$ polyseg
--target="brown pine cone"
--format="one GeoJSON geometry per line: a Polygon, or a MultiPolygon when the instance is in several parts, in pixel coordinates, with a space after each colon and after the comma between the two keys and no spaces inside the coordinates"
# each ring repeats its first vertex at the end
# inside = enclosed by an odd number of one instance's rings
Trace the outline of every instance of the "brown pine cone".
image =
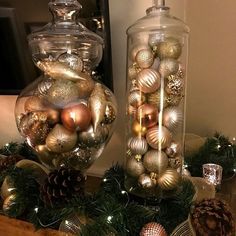
{"type": "Polygon", "coordinates": [[[23,159],[24,159],[24,157],[20,155],[19,155],[15,154],[17,155],[12,155],[0,158],[0,173],[5,170],[9,168],[10,167],[14,166],[17,162],[23,159]]]}
{"type": "Polygon", "coordinates": [[[221,200],[215,199],[209,199],[207,200],[203,200],[197,203],[194,207],[191,213],[191,217],[190,217],[193,228],[198,236],[233,236],[235,235],[235,231],[234,220],[232,215],[227,204],[221,200]]]}
{"type": "Polygon", "coordinates": [[[44,184],[41,188],[41,197],[45,204],[53,206],[54,205],[61,204],[67,202],[74,197],[84,193],[85,178],[84,177],[80,171],[63,167],[62,169],[52,171],[49,175],[44,184]]]}

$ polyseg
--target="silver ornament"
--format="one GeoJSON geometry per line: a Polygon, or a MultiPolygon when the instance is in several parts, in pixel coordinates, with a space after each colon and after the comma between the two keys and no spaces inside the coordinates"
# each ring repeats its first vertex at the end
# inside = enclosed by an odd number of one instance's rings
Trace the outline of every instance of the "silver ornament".
{"type": "Polygon", "coordinates": [[[173,107],[168,107],[164,110],[163,115],[163,125],[169,129],[169,130],[174,131],[178,128],[178,127],[183,121],[183,114],[179,108],[172,106],[173,107]]]}
{"type": "Polygon", "coordinates": [[[174,158],[170,158],[168,159],[169,163],[168,166],[173,169],[177,169],[181,167],[182,165],[182,157],[180,156],[178,156],[174,158]]]}
{"type": "Polygon", "coordinates": [[[171,58],[178,59],[180,56],[182,52],[182,47],[178,39],[170,37],[168,38],[166,38],[164,42],[161,42],[158,47],[158,55],[161,59],[166,58],[171,58]]]}
{"type": "Polygon", "coordinates": [[[138,52],[144,49],[149,49],[149,46],[145,44],[135,44],[131,49],[129,54],[129,58],[134,62],[135,62],[135,58],[136,58],[138,52]]]}
{"type": "Polygon", "coordinates": [[[154,56],[152,50],[150,49],[143,49],[139,51],[136,56],[135,59],[139,67],[144,69],[146,68],[150,68],[148,67],[152,66],[154,60],[154,56]]]}
{"type": "Polygon", "coordinates": [[[161,60],[159,67],[159,72],[162,77],[167,77],[173,74],[177,73],[178,69],[179,69],[179,65],[178,61],[177,61],[174,59],[169,58],[161,60]]]}
{"type": "Polygon", "coordinates": [[[128,147],[130,150],[132,154],[138,154],[142,155],[146,153],[148,149],[148,145],[145,138],[141,137],[133,137],[128,140],[128,147]]]}
{"type": "Polygon", "coordinates": [[[151,93],[157,90],[160,86],[160,76],[158,72],[152,69],[145,69],[138,73],[137,78],[137,84],[141,91],[145,93],[151,93]]]}
{"type": "Polygon", "coordinates": [[[167,147],[165,151],[168,156],[172,158],[173,158],[178,155],[181,154],[182,150],[182,147],[180,143],[178,142],[171,142],[170,146],[167,147]]]}
{"type": "Polygon", "coordinates": [[[144,167],[150,172],[161,173],[165,171],[168,165],[168,158],[166,154],[164,152],[155,150],[151,150],[147,152],[144,157],[143,162],[144,167]]]}
{"type": "Polygon", "coordinates": [[[146,189],[149,189],[155,187],[155,183],[150,177],[150,176],[146,174],[142,174],[139,178],[138,181],[141,186],[142,187],[146,189]]]}
{"type": "Polygon", "coordinates": [[[182,78],[178,77],[175,75],[170,75],[167,79],[166,87],[165,88],[165,92],[166,90],[167,94],[170,94],[179,96],[183,93],[184,87],[184,80],[182,78]]]}
{"type": "Polygon", "coordinates": [[[146,100],[146,98],[144,94],[145,93],[140,92],[142,91],[137,90],[133,90],[130,94],[128,98],[128,101],[130,105],[134,107],[138,107],[143,104],[146,100]]]}
{"type": "Polygon", "coordinates": [[[138,177],[143,174],[144,174],[145,170],[145,169],[142,162],[141,161],[137,161],[134,157],[129,157],[131,158],[128,158],[126,165],[126,170],[128,174],[134,177],[138,177]]]}
{"type": "Polygon", "coordinates": [[[146,135],[146,139],[148,143],[152,148],[157,149],[159,150],[164,149],[170,145],[172,137],[172,135],[168,129],[163,126],[154,126],[148,130],[146,135]]]}
{"type": "Polygon", "coordinates": [[[161,189],[166,190],[172,190],[176,188],[180,182],[181,181],[181,177],[179,173],[176,170],[172,169],[168,169],[159,177],[158,182],[158,183],[161,189]]]}
{"type": "Polygon", "coordinates": [[[58,61],[66,64],[69,65],[70,68],[76,71],[77,71],[81,72],[83,69],[83,63],[82,59],[77,56],[78,55],[71,53],[67,53],[67,52],[62,54],[58,57],[58,61]]]}

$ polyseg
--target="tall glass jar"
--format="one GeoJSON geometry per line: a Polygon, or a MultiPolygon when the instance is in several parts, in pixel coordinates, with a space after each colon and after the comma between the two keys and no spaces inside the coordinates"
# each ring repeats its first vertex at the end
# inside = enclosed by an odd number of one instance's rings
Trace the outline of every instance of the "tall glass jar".
{"type": "Polygon", "coordinates": [[[93,75],[93,71],[99,64],[102,58],[103,48],[103,39],[96,34],[90,31],[78,21],[78,17],[81,6],[77,0],[51,0],[49,3],[49,9],[53,16],[52,22],[48,24],[40,30],[33,33],[28,37],[34,63],[41,70],[43,75],[23,90],[18,97],[15,108],[15,113],[17,126],[21,135],[25,138],[29,145],[35,149],[39,156],[40,161],[49,168],[59,168],[62,166],[73,168],[83,171],[87,170],[102,153],[112,134],[117,112],[116,102],[112,92],[104,85],[94,79],[93,75]]]}
{"type": "Polygon", "coordinates": [[[185,23],[169,14],[169,8],[165,6],[165,1],[155,1],[154,6],[147,9],[146,16],[135,22],[127,31],[128,38],[127,59],[127,133],[126,175],[125,184],[126,188],[129,192],[142,197],[157,197],[169,194],[177,189],[181,181],[181,174],[183,162],[183,155],[185,124],[186,71],[187,65],[189,28],[185,23]]]}

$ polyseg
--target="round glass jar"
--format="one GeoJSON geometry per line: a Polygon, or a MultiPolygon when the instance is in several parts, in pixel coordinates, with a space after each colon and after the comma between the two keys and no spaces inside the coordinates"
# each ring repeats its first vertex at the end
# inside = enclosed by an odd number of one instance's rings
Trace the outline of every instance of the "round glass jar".
{"type": "Polygon", "coordinates": [[[127,31],[128,38],[127,57],[127,131],[126,140],[127,144],[126,165],[126,175],[125,184],[126,188],[129,192],[142,197],[157,197],[169,194],[177,189],[181,181],[181,174],[183,162],[183,149],[184,145],[186,78],[189,28],[185,23],[169,14],[169,8],[165,6],[164,1],[157,1],[152,8],[147,9],[147,15],[134,23],[127,31]]]}
{"type": "Polygon", "coordinates": [[[103,48],[103,39],[96,34],[90,31],[77,20],[81,6],[77,0],[51,0],[49,4],[49,8],[53,16],[53,21],[44,27],[28,36],[29,43],[32,53],[32,57],[35,64],[42,72],[42,76],[24,89],[18,97],[15,108],[15,114],[17,126],[21,135],[25,138],[27,142],[37,153],[41,162],[49,168],[57,168],[64,166],[75,168],[82,171],[87,170],[100,155],[111,137],[113,130],[117,114],[117,107],[115,98],[112,92],[104,85],[93,78],[93,71],[99,64],[102,58],[103,48]]]}

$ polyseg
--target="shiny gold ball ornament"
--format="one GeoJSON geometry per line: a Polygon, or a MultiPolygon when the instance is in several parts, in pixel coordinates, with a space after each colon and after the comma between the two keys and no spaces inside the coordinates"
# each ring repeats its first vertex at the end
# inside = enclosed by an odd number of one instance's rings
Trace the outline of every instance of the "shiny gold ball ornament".
{"type": "Polygon", "coordinates": [[[144,167],[150,172],[161,173],[162,173],[167,169],[168,163],[168,158],[166,154],[164,152],[155,150],[150,150],[144,155],[143,162],[144,167]]]}
{"type": "Polygon", "coordinates": [[[143,69],[150,68],[148,67],[152,66],[154,60],[154,56],[153,53],[151,49],[143,49],[139,51],[136,56],[135,59],[139,67],[143,69]]]}
{"type": "Polygon", "coordinates": [[[162,77],[167,77],[178,72],[179,66],[179,64],[177,60],[169,58],[161,60],[159,67],[159,72],[162,77]]]}
{"type": "Polygon", "coordinates": [[[168,129],[166,127],[162,126],[155,126],[151,128],[150,128],[147,133],[146,135],[146,139],[148,143],[153,149],[157,149],[159,150],[164,149],[170,145],[172,139],[172,135],[168,129]]]}
{"type": "Polygon", "coordinates": [[[143,174],[145,173],[145,169],[142,162],[141,161],[137,161],[134,157],[130,157],[132,158],[128,158],[126,165],[126,169],[127,173],[133,177],[138,177],[143,174]]]}
{"type": "Polygon", "coordinates": [[[142,125],[143,124],[135,120],[132,125],[132,131],[134,135],[139,136],[145,136],[147,132],[147,127],[142,125]]]}
{"type": "Polygon", "coordinates": [[[104,118],[102,122],[103,124],[108,125],[112,124],[116,119],[117,115],[117,111],[115,107],[112,103],[107,103],[106,107],[105,112],[104,118]]]}
{"type": "Polygon", "coordinates": [[[39,94],[39,96],[46,96],[49,89],[53,84],[55,81],[53,79],[49,78],[47,79],[43,79],[43,81],[42,81],[38,84],[36,94],[39,94]]]}
{"type": "Polygon", "coordinates": [[[51,130],[46,139],[46,144],[48,149],[53,152],[58,153],[68,152],[74,148],[77,141],[77,136],[76,132],[72,132],[67,129],[62,125],[60,124],[56,124],[52,130],[51,130]]]}
{"type": "Polygon", "coordinates": [[[141,137],[133,137],[128,140],[128,147],[130,150],[132,154],[137,154],[142,155],[146,153],[148,149],[148,145],[145,138],[141,137]]]}
{"type": "Polygon", "coordinates": [[[170,38],[167,38],[162,42],[159,44],[158,49],[158,55],[161,59],[168,58],[178,59],[180,56],[182,52],[182,48],[181,44],[178,39],[172,37],[168,37],[170,38]]]}
{"type": "Polygon", "coordinates": [[[129,55],[129,57],[134,63],[138,52],[145,49],[150,49],[148,45],[144,44],[135,44],[131,49],[129,55]]]}
{"type": "Polygon", "coordinates": [[[140,106],[137,111],[137,121],[140,122],[141,125],[146,127],[148,128],[153,126],[157,124],[158,118],[158,112],[157,108],[153,105],[149,104],[144,104],[140,106]]]}
{"type": "Polygon", "coordinates": [[[165,151],[168,156],[168,157],[173,158],[178,155],[181,154],[182,150],[182,147],[180,143],[178,142],[173,142],[175,141],[171,142],[170,146],[167,147],[165,151]]]}
{"type": "Polygon", "coordinates": [[[170,158],[168,159],[169,163],[170,164],[168,164],[170,168],[177,169],[181,167],[182,165],[182,161],[183,163],[182,158],[181,156],[178,156],[174,158],[170,158]]]}
{"type": "Polygon", "coordinates": [[[181,110],[177,107],[173,106],[172,107],[168,107],[164,110],[163,115],[163,125],[167,128],[172,131],[175,131],[182,122],[183,120],[183,114],[181,110]]]}
{"type": "Polygon", "coordinates": [[[73,132],[76,130],[77,131],[82,131],[87,129],[91,123],[92,116],[91,115],[90,109],[85,105],[82,103],[79,103],[75,104],[70,104],[63,109],[61,115],[61,120],[62,122],[64,127],[73,132]]]}
{"type": "Polygon", "coordinates": [[[145,69],[138,73],[137,78],[137,84],[141,91],[145,93],[151,93],[157,90],[160,86],[160,74],[156,71],[152,69],[145,69]]]}
{"type": "Polygon", "coordinates": [[[48,90],[46,99],[52,104],[56,107],[61,108],[62,108],[66,105],[77,100],[79,97],[79,92],[78,88],[75,83],[72,82],[68,80],[57,80],[48,90]]]}
{"type": "Polygon", "coordinates": [[[143,226],[143,227],[139,235],[142,236],[168,236],[168,235],[165,230],[163,226],[160,224],[156,222],[151,222],[147,224],[143,226]]]}
{"type": "Polygon", "coordinates": [[[142,91],[137,90],[133,90],[130,94],[128,98],[128,101],[130,105],[134,107],[138,107],[143,104],[146,100],[146,98],[144,94],[145,93],[140,92],[142,91]]]}
{"type": "Polygon", "coordinates": [[[158,181],[158,185],[159,185],[161,189],[169,191],[175,189],[179,184],[181,180],[181,176],[180,175],[176,170],[172,169],[168,169],[159,177],[158,181]]]}
{"type": "Polygon", "coordinates": [[[37,96],[30,96],[25,102],[24,106],[24,110],[27,112],[38,111],[43,111],[47,109],[43,99],[37,96]]]}
{"type": "Polygon", "coordinates": [[[94,88],[95,83],[93,79],[88,75],[86,75],[86,80],[83,80],[76,83],[77,88],[78,86],[79,98],[85,98],[89,97],[92,92],[94,88]]]}
{"type": "Polygon", "coordinates": [[[155,187],[155,180],[154,182],[148,174],[141,174],[143,175],[139,176],[138,181],[139,185],[143,188],[146,189],[150,189],[155,187]]]}
{"type": "Polygon", "coordinates": [[[163,97],[162,99],[161,96],[161,91],[159,90],[153,93],[148,94],[147,97],[147,102],[150,104],[155,105],[159,110],[162,102],[163,104],[163,108],[166,108],[168,105],[167,99],[168,97],[165,91],[164,90],[163,97]]]}
{"type": "Polygon", "coordinates": [[[170,75],[167,79],[168,82],[166,83],[165,92],[166,90],[167,94],[170,94],[179,96],[183,93],[184,87],[184,80],[182,78],[178,77],[175,75],[170,75]]]}

